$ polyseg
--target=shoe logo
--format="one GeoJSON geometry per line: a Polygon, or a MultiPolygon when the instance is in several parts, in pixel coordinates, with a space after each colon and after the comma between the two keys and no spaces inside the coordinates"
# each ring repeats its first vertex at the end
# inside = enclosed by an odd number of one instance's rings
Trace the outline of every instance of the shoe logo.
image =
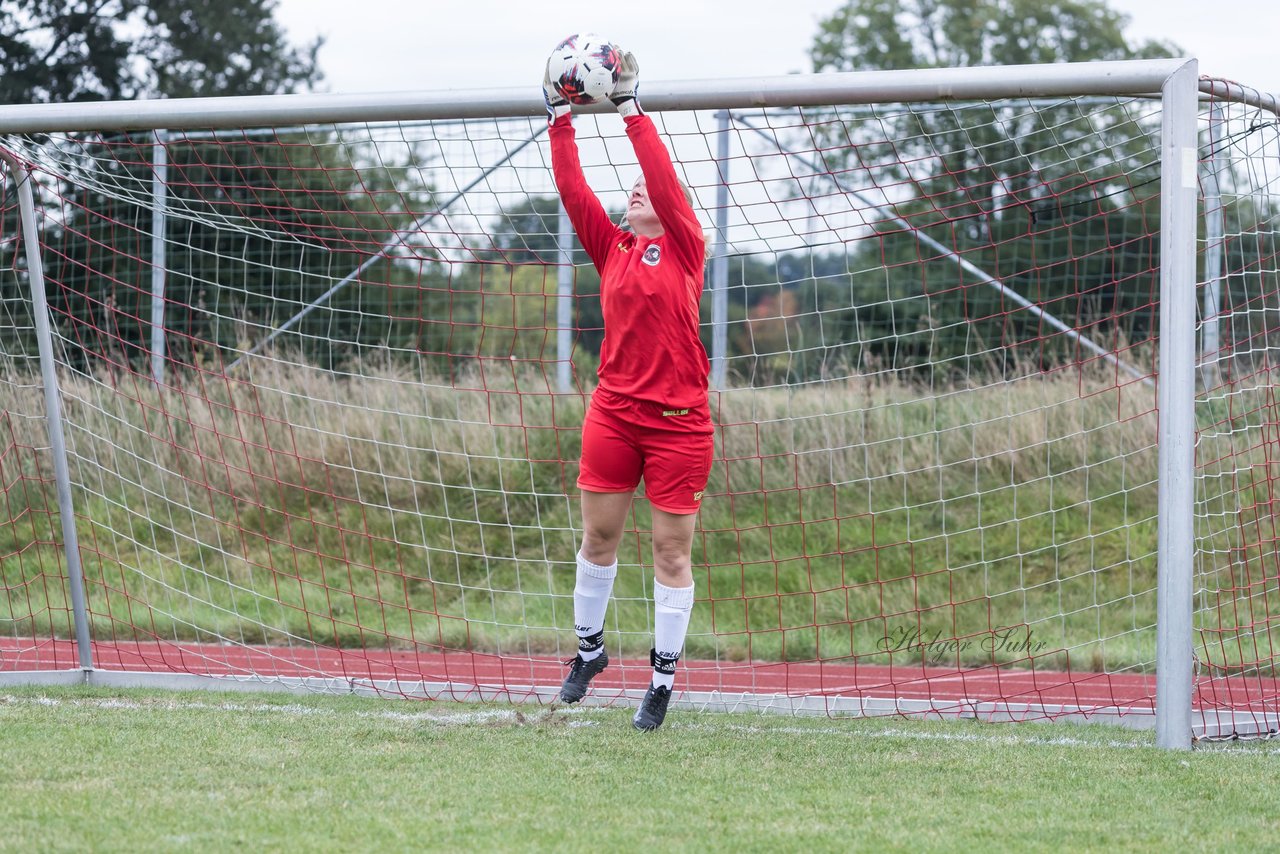
{"type": "Polygon", "coordinates": [[[660,260],[661,248],[656,245],[650,245],[645,250],[642,256],[642,261],[649,266],[657,266],[660,260]]]}
{"type": "Polygon", "coordinates": [[[679,660],[680,652],[669,653],[652,650],[650,657],[651,667],[658,673],[666,675],[671,675],[675,673],[677,661],[679,660]]]}

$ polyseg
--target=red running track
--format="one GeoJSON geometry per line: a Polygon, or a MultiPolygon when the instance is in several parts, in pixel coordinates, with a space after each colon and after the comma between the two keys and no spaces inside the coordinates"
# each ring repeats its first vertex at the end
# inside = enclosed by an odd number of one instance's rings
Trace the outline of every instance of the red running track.
{"type": "MultiPolygon", "coordinates": [[[[985,667],[963,668],[915,665],[887,666],[841,662],[826,663],[720,662],[693,660],[682,663],[680,690],[799,697],[922,700],[940,704],[997,703],[1092,710],[1121,709],[1127,713],[1154,714],[1155,676],[985,667]]],[[[558,687],[565,671],[561,660],[547,657],[519,657],[477,653],[431,653],[309,647],[247,646],[191,643],[118,641],[93,643],[93,663],[97,670],[216,676],[244,676],[443,683],[500,687],[513,695],[533,695],[528,686],[558,687]]],[[[1198,709],[1233,709],[1238,712],[1276,712],[1280,704],[1280,680],[1235,677],[1198,680],[1194,706],[1198,709]]],[[[0,639],[0,672],[72,670],[79,666],[74,643],[68,640],[0,639]]],[[[642,689],[648,686],[650,670],[647,660],[629,659],[612,665],[592,683],[597,689],[642,689]]]]}

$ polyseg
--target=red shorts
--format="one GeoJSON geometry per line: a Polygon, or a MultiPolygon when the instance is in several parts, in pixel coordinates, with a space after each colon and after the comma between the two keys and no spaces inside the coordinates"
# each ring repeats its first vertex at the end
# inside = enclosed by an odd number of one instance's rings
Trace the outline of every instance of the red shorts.
{"type": "Polygon", "coordinates": [[[664,409],[662,405],[597,389],[588,408],[582,431],[582,452],[577,486],[589,492],[632,493],[643,477],[646,497],[654,507],[673,514],[690,514],[698,511],[708,482],[713,454],[714,435],[707,404],[687,410],[664,409]]]}

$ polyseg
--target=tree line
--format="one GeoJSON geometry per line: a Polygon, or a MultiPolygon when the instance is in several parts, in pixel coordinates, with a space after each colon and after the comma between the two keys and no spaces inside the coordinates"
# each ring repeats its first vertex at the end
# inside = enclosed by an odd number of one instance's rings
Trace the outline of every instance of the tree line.
{"type": "MultiPolygon", "coordinates": [[[[856,372],[892,370],[956,379],[974,374],[1048,368],[1083,358],[1078,343],[1010,300],[991,278],[1108,348],[1126,349],[1153,336],[1158,308],[1158,152],[1134,111],[1087,109],[1069,100],[1033,109],[1006,106],[900,109],[866,122],[834,115],[813,125],[828,175],[854,172],[876,147],[894,149],[876,160],[875,181],[907,189],[860,239],[812,251],[742,255],[729,259],[729,368],[736,383],[804,382],[856,372]]],[[[463,261],[418,245],[382,252],[434,199],[412,163],[373,168],[315,131],[225,142],[193,138],[170,143],[166,329],[168,354],[175,363],[217,367],[288,321],[295,325],[283,345],[309,360],[336,367],[377,350],[417,355],[447,374],[480,356],[545,365],[556,358],[556,198],[531,196],[491,221],[493,239],[473,244],[463,261]],[[299,320],[294,316],[357,268],[361,273],[299,320]]],[[[275,24],[270,0],[64,3],[0,0],[0,52],[11,70],[0,78],[0,98],[10,101],[298,91],[319,81],[318,43],[296,48],[275,24]],[[129,23],[147,34],[131,47],[120,35],[129,23]],[[37,50],[40,29],[53,38],[54,49],[37,50]]],[[[104,360],[121,368],[145,370],[150,348],[150,205],[125,201],[110,187],[144,186],[151,172],[149,134],[83,135],[59,144],[81,146],[85,174],[69,174],[58,191],[60,215],[45,218],[52,307],[76,365],[104,360]]],[[[814,71],[1140,58],[1177,52],[1169,45],[1127,42],[1121,17],[1099,0],[1047,4],[1024,0],[849,0],[821,23],[812,51],[814,71]]],[[[586,370],[603,338],[598,277],[579,249],[573,258],[575,351],[586,370]]],[[[1258,288],[1242,274],[1256,261],[1242,242],[1233,248],[1231,289],[1258,288]]],[[[9,330],[9,352],[30,351],[21,322],[9,330]]],[[[22,303],[21,285],[11,277],[0,296],[22,303]]],[[[4,205],[5,233],[15,234],[14,205],[4,205]]]]}

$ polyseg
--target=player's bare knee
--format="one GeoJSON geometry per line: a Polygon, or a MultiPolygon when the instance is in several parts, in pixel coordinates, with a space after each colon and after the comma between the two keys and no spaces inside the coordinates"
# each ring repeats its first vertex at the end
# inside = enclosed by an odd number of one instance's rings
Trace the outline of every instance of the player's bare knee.
{"type": "Polygon", "coordinates": [[[691,582],[691,559],[688,551],[677,546],[669,548],[661,548],[655,544],[654,560],[655,578],[664,585],[674,587],[687,587],[691,582]]]}
{"type": "Polygon", "coordinates": [[[588,524],[584,528],[583,538],[580,549],[582,556],[588,561],[599,566],[609,566],[615,562],[618,547],[621,537],[621,532],[599,529],[588,524]]]}
{"type": "Polygon", "coordinates": [[[692,543],[692,531],[667,525],[657,524],[654,530],[653,548],[656,556],[667,558],[677,558],[688,559],[692,543]]]}

